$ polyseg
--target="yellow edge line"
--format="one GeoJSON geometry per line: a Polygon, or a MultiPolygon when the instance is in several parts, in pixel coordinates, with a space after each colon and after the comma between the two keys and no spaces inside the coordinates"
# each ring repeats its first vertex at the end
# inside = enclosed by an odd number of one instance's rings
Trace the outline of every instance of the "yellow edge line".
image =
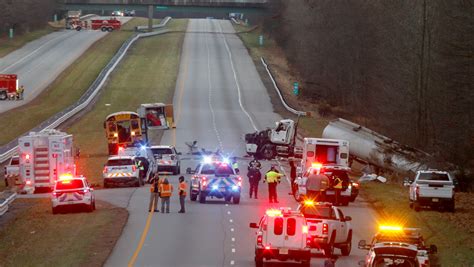
{"type": "MultiPolygon", "coordinates": [[[[149,212],[143,233],[142,234],[138,245],[133,255],[128,264],[128,267],[133,267],[138,256],[142,248],[147,236],[153,216],[154,212],[149,212]]],[[[175,121],[176,125],[177,125],[181,112],[181,102],[183,94],[185,82],[185,78],[187,75],[187,70],[188,64],[187,59],[187,55],[184,51],[183,49],[183,59],[184,63],[183,74],[179,87],[180,93],[179,92],[178,105],[177,116],[175,121]]],[[[173,134],[173,142],[175,146],[176,144],[176,129],[174,129],[173,134]]]]}

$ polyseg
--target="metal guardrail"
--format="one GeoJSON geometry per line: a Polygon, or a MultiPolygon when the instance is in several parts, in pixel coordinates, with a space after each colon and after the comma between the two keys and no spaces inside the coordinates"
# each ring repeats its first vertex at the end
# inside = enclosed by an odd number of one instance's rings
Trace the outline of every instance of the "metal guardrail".
{"type": "Polygon", "coordinates": [[[282,94],[273,76],[270,71],[270,70],[263,57],[261,57],[261,61],[267,72],[272,82],[275,89],[278,94],[281,101],[284,107],[290,112],[296,115],[303,116],[309,116],[310,114],[309,112],[299,111],[289,106],[284,99],[282,94]]]}
{"type": "MultiPolygon", "coordinates": [[[[156,29],[160,28],[165,27],[169,20],[171,20],[171,17],[166,17],[158,24],[152,25],[152,29],[156,29]]],[[[136,26],[135,29],[137,31],[144,31],[148,30],[148,26],[136,26]]]]}
{"type": "Polygon", "coordinates": [[[8,210],[9,205],[16,199],[17,194],[15,193],[13,193],[0,204],[0,216],[4,215],[8,210]]]}
{"type": "MultiPolygon", "coordinates": [[[[47,129],[54,129],[76,114],[90,104],[93,99],[99,92],[103,86],[106,80],[122,59],[131,45],[140,38],[163,34],[169,32],[169,30],[164,30],[148,33],[137,33],[132,36],[126,41],[123,44],[119,50],[100,73],[94,82],[90,86],[77,102],[60,112],[59,112],[29,131],[40,132],[47,129]]],[[[11,157],[16,154],[18,146],[18,137],[0,148],[0,164],[6,161],[11,157]]],[[[171,19],[171,17],[166,17],[162,23],[165,26],[171,19]]]]}

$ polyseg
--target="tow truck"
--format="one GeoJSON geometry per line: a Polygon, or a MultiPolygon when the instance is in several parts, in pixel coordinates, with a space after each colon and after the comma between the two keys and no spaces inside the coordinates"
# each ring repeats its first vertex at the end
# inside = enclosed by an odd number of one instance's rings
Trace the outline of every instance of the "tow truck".
{"type": "Polygon", "coordinates": [[[281,208],[279,209],[270,209],[266,211],[265,215],[261,218],[259,223],[250,223],[250,228],[258,229],[256,233],[255,256],[255,262],[257,267],[263,266],[264,260],[271,260],[276,259],[282,261],[293,260],[300,261],[303,266],[310,266],[311,257],[310,244],[311,241],[308,234],[308,226],[305,218],[299,211],[293,211],[289,208],[281,208]]]}
{"type": "Polygon", "coordinates": [[[392,252],[403,251],[406,247],[416,251],[416,261],[420,267],[430,267],[429,255],[437,253],[437,249],[436,245],[431,245],[427,247],[419,228],[408,228],[397,225],[380,225],[378,233],[374,236],[370,245],[369,246],[365,240],[360,240],[358,245],[359,249],[365,249],[370,251],[367,257],[367,262],[372,262],[373,260],[371,253],[377,250],[380,251],[384,248],[390,249],[392,252]],[[406,244],[395,249],[393,244],[406,244]]]}
{"type": "Polygon", "coordinates": [[[319,202],[315,202],[311,200],[306,200],[298,206],[298,210],[305,216],[309,229],[309,245],[313,248],[323,250],[326,257],[331,257],[334,253],[334,248],[339,248],[343,256],[347,256],[351,253],[353,230],[350,221],[353,219],[349,216],[345,216],[341,210],[330,203],[319,202]]]}
{"type": "Polygon", "coordinates": [[[236,174],[235,170],[232,167],[228,159],[219,160],[210,156],[206,156],[201,163],[199,163],[195,170],[187,169],[187,174],[193,174],[190,185],[190,197],[191,201],[196,201],[199,196],[199,203],[205,203],[207,197],[222,199],[223,197],[228,203],[232,200],[234,204],[240,204],[240,196],[242,184],[242,178],[236,174]]]}

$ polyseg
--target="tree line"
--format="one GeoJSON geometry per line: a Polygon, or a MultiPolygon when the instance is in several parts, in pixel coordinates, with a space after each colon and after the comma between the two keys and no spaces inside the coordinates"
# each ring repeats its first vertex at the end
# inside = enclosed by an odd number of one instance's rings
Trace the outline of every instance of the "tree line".
{"type": "Polygon", "coordinates": [[[287,0],[273,1],[273,15],[265,22],[264,27],[268,34],[273,36],[284,49],[292,67],[302,80],[302,98],[310,99],[325,110],[329,108],[334,115],[341,116],[369,127],[405,144],[430,152],[440,160],[451,162],[461,167],[465,174],[473,175],[474,165],[474,128],[473,47],[474,21],[472,17],[474,0],[410,0],[390,1],[368,0],[287,0]]]}

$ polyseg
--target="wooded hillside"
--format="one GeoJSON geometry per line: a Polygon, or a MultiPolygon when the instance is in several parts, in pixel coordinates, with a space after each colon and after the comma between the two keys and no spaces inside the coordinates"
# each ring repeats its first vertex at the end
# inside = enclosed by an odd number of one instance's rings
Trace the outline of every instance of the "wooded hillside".
{"type": "Polygon", "coordinates": [[[266,31],[276,39],[283,48],[295,71],[303,81],[302,92],[304,98],[310,98],[321,106],[330,106],[334,114],[360,123],[404,143],[432,153],[442,159],[450,161],[467,169],[474,169],[474,126],[473,53],[474,31],[472,15],[474,0],[412,0],[390,1],[368,0],[284,0],[275,5],[274,16],[265,25],[266,31]]]}

